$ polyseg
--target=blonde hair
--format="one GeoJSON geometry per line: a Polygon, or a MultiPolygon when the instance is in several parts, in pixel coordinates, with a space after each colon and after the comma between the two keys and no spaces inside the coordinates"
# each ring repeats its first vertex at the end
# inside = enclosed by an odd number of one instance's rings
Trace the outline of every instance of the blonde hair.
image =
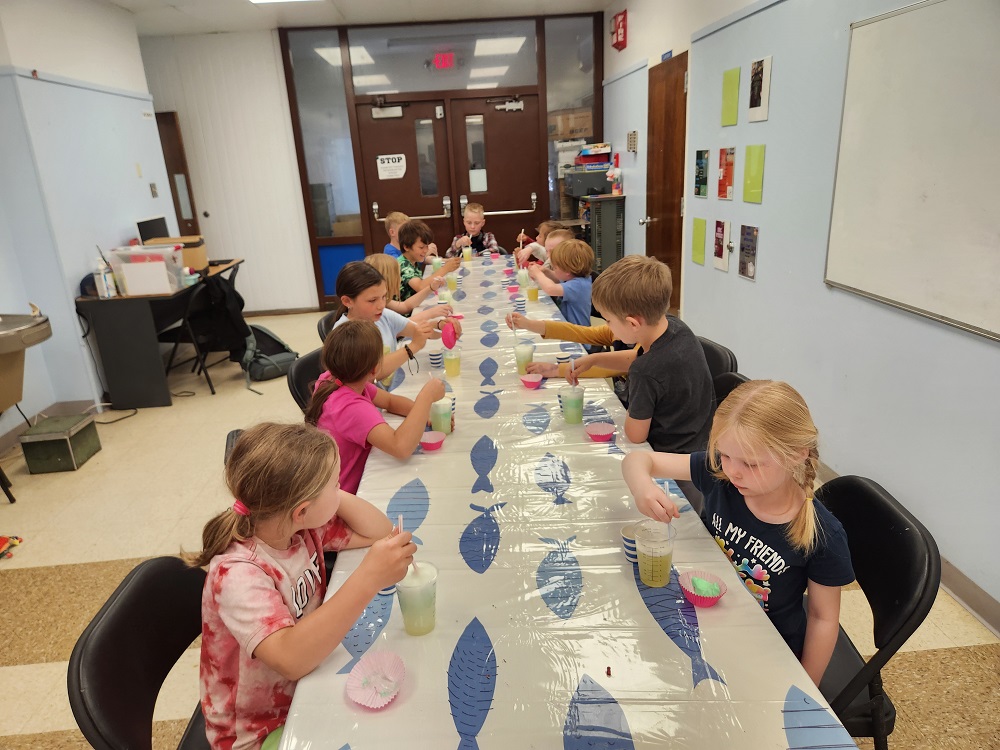
{"type": "Polygon", "coordinates": [[[565,228],[560,222],[549,220],[548,221],[541,222],[537,228],[538,236],[537,241],[543,245],[550,233],[559,230],[564,230],[565,228]]]}
{"type": "Polygon", "coordinates": [[[485,216],[485,209],[483,205],[478,203],[468,203],[463,211],[463,219],[467,213],[476,213],[485,216]]]}
{"type": "Polygon", "coordinates": [[[571,274],[576,277],[588,277],[593,269],[595,255],[592,247],[582,240],[574,239],[565,240],[551,250],[549,257],[553,267],[571,274]]]}
{"type": "Polygon", "coordinates": [[[754,380],[741,384],[719,405],[714,418],[708,442],[709,467],[716,478],[728,480],[722,469],[717,445],[720,437],[730,435],[744,451],[752,455],[764,453],[784,466],[798,486],[804,490],[806,500],[786,531],[786,537],[789,543],[807,556],[818,546],[820,532],[812,497],[818,462],[818,432],[803,397],[788,384],[780,381],[754,380]]]}
{"type": "Polygon", "coordinates": [[[384,226],[387,232],[391,237],[390,229],[396,229],[410,219],[405,213],[394,211],[385,216],[384,222],[384,226]]]}
{"type": "Polygon", "coordinates": [[[629,255],[611,265],[595,279],[592,289],[592,302],[597,309],[622,319],[629,317],[641,317],[648,326],[658,323],[667,313],[672,292],[672,276],[668,266],[655,258],[645,256],[629,255]]]}
{"type": "Polygon", "coordinates": [[[401,275],[399,263],[396,259],[383,253],[374,253],[365,257],[365,262],[373,267],[381,274],[385,281],[387,286],[387,292],[390,299],[395,300],[400,299],[401,279],[401,275]]]}
{"type": "Polygon", "coordinates": [[[372,321],[348,320],[330,331],[324,343],[321,359],[324,367],[332,377],[319,383],[313,393],[305,414],[305,422],[316,425],[323,412],[323,407],[329,396],[343,384],[359,382],[378,368],[383,356],[383,341],[379,329],[372,321]]]}
{"type": "Polygon", "coordinates": [[[262,423],[246,429],[238,439],[226,464],[225,477],[229,491],[249,509],[249,515],[240,515],[231,507],[208,521],[203,530],[203,550],[199,553],[182,553],[182,557],[192,567],[206,566],[215,556],[225,551],[234,541],[244,541],[253,536],[257,522],[280,516],[288,518],[299,504],[317,497],[338,467],[336,442],[328,435],[309,424],[262,423]]]}
{"type": "Polygon", "coordinates": [[[559,240],[566,241],[576,239],[575,235],[571,230],[564,228],[557,228],[559,229],[554,229],[547,234],[545,239],[547,243],[550,240],[559,240]]]}

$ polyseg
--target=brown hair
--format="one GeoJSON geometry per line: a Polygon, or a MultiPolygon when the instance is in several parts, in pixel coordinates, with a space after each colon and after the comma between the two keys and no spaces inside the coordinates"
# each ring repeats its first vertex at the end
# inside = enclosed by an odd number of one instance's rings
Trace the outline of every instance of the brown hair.
{"type": "Polygon", "coordinates": [[[409,250],[418,240],[422,240],[426,244],[431,244],[434,240],[434,236],[427,224],[419,220],[409,220],[400,227],[397,235],[401,248],[404,252],[409,250]]]}
{"type": "Polygon", "coordinates": [[[337,311],[336,321],[348,311],[341,301],[341,297],[345,296],[353,300],[369,288],[385,283],[384,277],[373,267],[362,261],[352,261],[345,264],[338,274],[335,287],[337,311]]]}
{"type": "Polygon", "coordinates": [[[375,268],[381,274],[385,281],[387,286],[387,294],[390,299],[397,300],[400,298],[401,281],[401,275],[399,263],[394,257],[381,253],[374,253],[365,257],[365,262],[375,268]]]}
{"type": "Polygon", "coordinates": [[[751,455],[764,453],[783,465],[798,486],[805,492],[806,500],[786,531],[786,537],[790,544],[808,556],[817,546],[820,533],[812,497],[818,462],[818,432],[803,397],[788,384],[780,381],[754,380],[739,385],[719,406],[714,417],[708,443],[709,466],[717,479],[728,480],[722,469],[717,444],[722,435],[730,435],[744,451],[751,455]]]}
{"type": "Polygon", "coordinates": [[[244,541],[253,536],[257,523],[275,517],[290,517],[296,506],[319,495],[335,471],[339,471],[337,445],[329,435],[308,424],[262,423],[246,429],[238,439],[226,464],[225,475],[229,491],[247,507],[249,515],[240,515],[230,507],[208,521],[203,530],[203,550],[199,553],[182,553],[182,557],[192,567],[206,566],[216,555],[223,553],[234,541],[244,541]]]}
{"type": "Polygon", "coordinates": [[[376,325],[370,321],[348,320],[332,329],[324,344],[321,359],[324,367],[332,377],[319,383],[314,391],[305,413],[305,422],[315,425],[322,414],[324,405],[328,397],[342,384],[356,383],[371,375],[372,371],[378,368],[383,356],[383,342],[381,334],[376,325]]]}
{"type": "Polygon", "coordinates": [[[563,241],[552,250],[549,255],[552,267],[569,273],[576,277],[589,277],[594,265],[595,255],[593,250],[586,242],[576,239],[563,241]]]}
{"type": "Polygon", "coordinates": [[[551,232],[558,230],[564,230],[565,228],[560,222],[548,220],[541,223],[537,226],[538,237],[537,241],[542,244],[551,232]]]}
{"type": "Polygon", "coordinates": [[[654,325],[667,314],[672,290],[672,279],[669,267],[655,258],[636,255],[629,255],[612,264],[595,279],[592,289],[592,303],[598,310],[620,318],[633,317],[642,318],[646,325],[654,325]]]}
{"type": "Polygon", "coordinates": [[[392,211],[384,218],[384,226],[388,234],[390,233],[389,229],[397,229],[403,224],[410,220],[406,214],[396,211],[392,211]]]}

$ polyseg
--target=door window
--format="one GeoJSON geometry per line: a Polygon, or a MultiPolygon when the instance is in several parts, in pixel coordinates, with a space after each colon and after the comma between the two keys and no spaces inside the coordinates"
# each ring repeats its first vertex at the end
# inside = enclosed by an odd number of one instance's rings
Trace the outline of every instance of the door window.
{"type": "Polygon", "coordinates": [[[416,119],[415,124],[419,178],[421,195],[425,197],[433,197],[439,194],[434,135],[434,121],[430,119],[416,119]]]}
{"type": "Polygon", "coordinates": [[[485,139],[484,119],[482,115],[469,115],[465,117],[466,137],[469,167],[469,188],[471,193],[480,193],[487,192],[486,148],[485,139]]]}

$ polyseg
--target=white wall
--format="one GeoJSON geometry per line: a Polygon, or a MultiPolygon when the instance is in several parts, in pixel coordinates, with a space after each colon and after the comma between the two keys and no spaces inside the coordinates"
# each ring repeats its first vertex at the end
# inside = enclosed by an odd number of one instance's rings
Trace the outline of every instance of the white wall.
{"type": "MultiPolygon", "coordinates": [[[[827,286],[823,283],[851,24],[902,6],[904,0],[795,0],[754,6],[760,11],[695,41],[691,49],[686,193],[690,193],[695,149],[736,146],[735,201],[689,199],[685,228],[685,319],[696,332],[731,347],[738,357],[741,371],[751,377],[784,379],[803,392],[821,432],[821,458],[838,473],[866,475],[880,483],[929,527],[945,557],[994,598],[1000,600],[1000,584],[992,554],[1000,518],[1000,496],[993,470],[1000,447],[1000,347],[997,343],[827,286]],[[734,239],[741,222],[761,227],[756,282],[738,278],[735,254],[728,275],[706,266],[690,262],[691,218],[732,219],[734,239]],[[747,123],[749,63],[763,55],[773,55],[768,121],[747,123]],[[745,204],[740,200],[745,144],[767,145],[762,205],[745,204]],[[739,125],[720,128],[721,72],[741,66],[739,125]]],[[[710,160],[709,185],[717,178],[717,163],[710,160]]]]}
{"type": "Polygon", "coordinates": [[[249,32],[241,33],[145,38],[140,43],[156,111],[177,111],[202,232],[213,258],[243,257],[247,261],[239,273],[238,289],[246,301],[246,310],[315,308],[318,303],[277,32],[249,32]]]}
{"type": "Polygon", "coordinates": [[[117,7],[93,0],[0,0],[0,53],[0,65],[6,64],[117,89],[136,92],[147,92],[135,26],[130,13],[117,7]],[[8,50],[7,60],[3,56],[4,39],[8,50]]]}
{"type": "Polygon", "coordinates": [[[621,73],[614,80],[605,79],[603,87],[605,120],[604,125],[604,139],[612,144],[619,157],[625,201],[624,246],[626,254],[646,255],[646,233],[644,227],[638,224],[638,220],[645,216],[646,200],[648,104],[648,67],[642,62],[621,73]],[[628,131],[639,131],[637,153],[630,153],[626,149],[628,131]]]}

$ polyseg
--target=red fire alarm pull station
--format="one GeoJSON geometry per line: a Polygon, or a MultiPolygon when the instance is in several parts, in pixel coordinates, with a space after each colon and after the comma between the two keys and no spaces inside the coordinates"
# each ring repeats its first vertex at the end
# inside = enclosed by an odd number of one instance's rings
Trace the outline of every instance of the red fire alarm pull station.
{"type": "Polygon", "coordinates": [[[611,34],[612,46],[619,51],[625,50],[627,43],[627,9],[614,15],[612,23],[611,34]]]}

